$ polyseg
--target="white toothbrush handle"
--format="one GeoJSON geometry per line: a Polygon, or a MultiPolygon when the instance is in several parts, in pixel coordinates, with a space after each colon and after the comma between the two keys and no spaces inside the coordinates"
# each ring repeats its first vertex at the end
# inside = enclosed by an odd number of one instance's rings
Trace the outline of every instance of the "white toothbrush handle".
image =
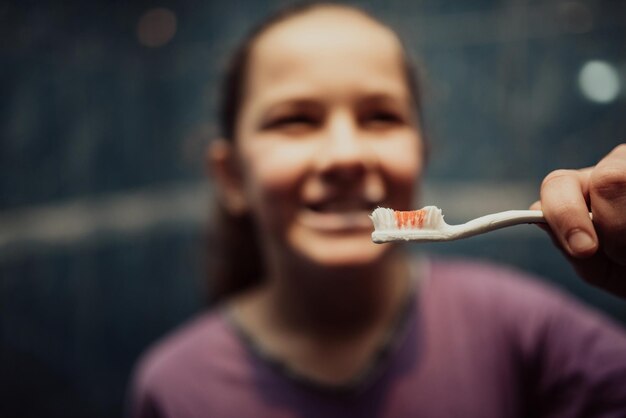
{"type": "Polygon", "coordinates": [[[456,239],[468,237],[488,232],[510,226],[528,223],[545,223],[546,221],[541,210],[511,210],[502,212],[490,214],[471,220],[464,224],[456,225],[449,225],[449,230],[453,236],[451,239],[456,239]]]}

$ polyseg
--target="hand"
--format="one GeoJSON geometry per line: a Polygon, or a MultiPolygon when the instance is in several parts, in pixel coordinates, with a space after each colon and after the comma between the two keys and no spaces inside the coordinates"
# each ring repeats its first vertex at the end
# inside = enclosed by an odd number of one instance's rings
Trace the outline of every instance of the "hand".
{"type": "Polygon", "coordinates": [[[541,199],[533,204],[530,208],[543,210],[552,238],[573,265],[579,275],[588,282],[626,299],[626,144],[621,144],[604,157],[596,166],[579,170],[557,170],[546,176],[541,187],[541,199]],[[593,215],[593,222],[589,216],[589,210],[593,215]]]}

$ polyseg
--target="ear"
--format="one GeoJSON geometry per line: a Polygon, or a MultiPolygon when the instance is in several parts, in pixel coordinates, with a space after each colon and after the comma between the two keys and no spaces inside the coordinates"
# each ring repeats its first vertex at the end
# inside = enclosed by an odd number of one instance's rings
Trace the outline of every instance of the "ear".
{"type": "Polygon", "coordinates": [[[206,156],[207,169],[212,174],[218,199],[221,204],[231,215],[238,216],[245,214],[248,209],[248,204],[245,193],[242,170],[232,143],[222,139],[211,141],[211,144],[207,147],[206,156]]]}

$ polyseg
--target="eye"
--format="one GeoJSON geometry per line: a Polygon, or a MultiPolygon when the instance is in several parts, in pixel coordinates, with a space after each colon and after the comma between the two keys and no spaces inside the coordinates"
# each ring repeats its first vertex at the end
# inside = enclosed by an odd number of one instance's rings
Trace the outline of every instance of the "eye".
{"type": "Polygon", "coordinates": [[[366,127],[375,128],[386,128],[404,124],[404,117],[397,112],[385,110],[376,110],[367,113],[361,117],[361,121],[362,125],[366,127]]]}
{"type": "Polygon", "coordinates": [[[278,116],[268,121],[263,128],[266,130],[294,130],[298,131],[315,128],[320,123],[317,117],[306,114],[289,114],[291,115],[278,116]]]}

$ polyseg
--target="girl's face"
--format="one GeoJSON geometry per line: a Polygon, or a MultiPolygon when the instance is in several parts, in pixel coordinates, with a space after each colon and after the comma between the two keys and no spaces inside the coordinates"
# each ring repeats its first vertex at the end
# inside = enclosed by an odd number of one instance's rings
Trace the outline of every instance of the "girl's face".
{"type": "Polygon", "coordinates": [[[403,52],[397,39],[389,30],[357,12],[335,8],[318,9],[280,23],[267,31],[256,41],[250,58],[245,95],[237,127],[236,154],[240,169],[240,193],[260,228],[261,241],[271,258],[288,256],[288,260],[330,267],[365,265],[380,259],[390,246],[372,244],[370,236],[373,228],[368,216],[376,206],[409,209],[413,199],[414,185],[422,169],[422,141],[416,124],[403,66],[403,52]]]}

